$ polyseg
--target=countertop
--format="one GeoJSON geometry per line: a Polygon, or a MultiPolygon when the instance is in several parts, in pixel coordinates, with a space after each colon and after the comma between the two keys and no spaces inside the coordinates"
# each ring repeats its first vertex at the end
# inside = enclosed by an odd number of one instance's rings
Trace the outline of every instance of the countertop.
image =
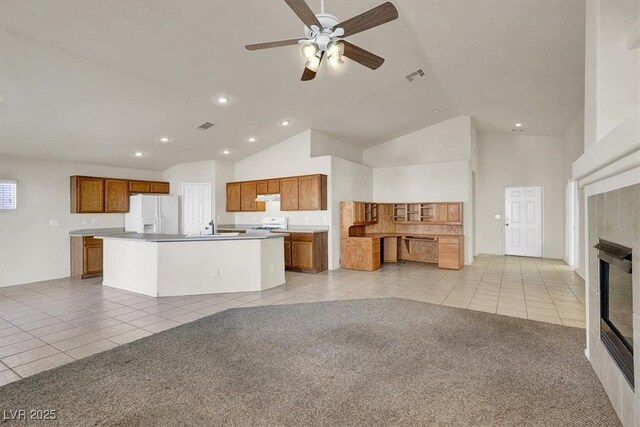
{"type": "Polygon", "coordinates": [[[182,242],[205,241],[236,240],[253,240],[277,238],[283,238],[287,234],[281,233],[273,234],[269,233],[251,234],[242,234],[238,236],[215,236],[211,235],[195,236],[168,234],[140,233],[122,233],[120,234],[111,234],[96,236],[96,238],[103,239],[116,239],[151,242],[182,242]]]}
{"type": "Polygon", "coordinates": [[[457,238],[462,239],[465,237],[462,235],[457,235],[439,234],[441,235],[429,234],[410,233],[406,232],[402,233],[395,232],[397,233],[371,233],[365,234],[361,236],[354,236],[349,238],[374,238],[397,237],[404,237],[411,238],[409,237],[422,238],[427,238],[436,239],[441,237],[446,238],[457,238]]]}
{"type": "MultiPolygon", "coordinates": [[[[329,230],[328,226],[299,226],[291,225],[285,230],[277,230],[274,232],[281,233],[317,233],[328,232],[329,230]]],[[[240,232],[248,230],[249,228],[257,226],[259,224],[222,224],[224,225],[219,225],[215,228],[219,231],[236,232],[240,232]]]]}
{"type": "Polygon", "coordinates": [[[118,227],[116,228],[106,228],[86,229],[72,230],[67,233],[71,236],[98,236],[112,234],[121,234],[126,233],[124,227],[118,227]]]}

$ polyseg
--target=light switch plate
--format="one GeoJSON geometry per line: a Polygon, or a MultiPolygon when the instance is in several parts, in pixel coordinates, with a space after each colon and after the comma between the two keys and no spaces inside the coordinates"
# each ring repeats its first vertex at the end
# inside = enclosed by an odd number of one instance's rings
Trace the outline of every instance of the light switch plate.
{"type": "Polygon", "coordinates": [[[501,218],[502,217],[498,214],[495,215],[495,220],[500,220],[501,218]]]}

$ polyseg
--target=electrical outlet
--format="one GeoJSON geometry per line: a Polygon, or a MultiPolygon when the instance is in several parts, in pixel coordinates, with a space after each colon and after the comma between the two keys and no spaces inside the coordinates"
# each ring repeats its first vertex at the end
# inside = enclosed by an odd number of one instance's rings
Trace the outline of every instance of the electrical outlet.
{"type": "Polygon", "coordinates": [[[52,226],[58,226],[58,221],[56,219],[52,219],[49,221],[49,225],[52,226]]]}
{"type": "Polygon", "coordinates": [[[274,264],[272,264],[274,263],[270,264],[270,269],[273,273],[274,269],[274,264]]]}
{"type": "Polygon", "coordinates": [[[221,217],[219,216],[216,217],[216,222],[220,223],[219,222],[221,221],[221,217]]]}
{"type": "Polygon", "coordinates": [[[500,220],[501,218],[502,217],[498,214],[495,215],[495,220],[500,220]]]}
{"type": "Polygon", "coordinates": [[[304,221],[307,222],[309,221],[309,216],[307,215],[304,216],[304,221]]]}
{"type": "Polygon", "coordinates": [[[325,214],[323,217],[323,222],[327,223],[328,222],[328,218],[325,214]]]}
{"type": "Polygon", "coordinates": [[[89,223],[89,219],[86,218],[82,220],[83,225],[88,225],[89,223]]]}
{"type": "Polygon", "coordinates": [[[98,218],[92,218],[92,224],[94,225],[98,224],[98,218]]]}

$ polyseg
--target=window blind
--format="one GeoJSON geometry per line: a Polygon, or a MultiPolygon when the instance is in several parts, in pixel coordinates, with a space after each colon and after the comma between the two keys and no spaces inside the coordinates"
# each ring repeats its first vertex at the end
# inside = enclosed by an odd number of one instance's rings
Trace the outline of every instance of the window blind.
{"type": "Polygon", "coordinates": [[[17,181],[13,180],[0,180],[0,210],[7,210],[16,209],[17,185],[17,181]]]}

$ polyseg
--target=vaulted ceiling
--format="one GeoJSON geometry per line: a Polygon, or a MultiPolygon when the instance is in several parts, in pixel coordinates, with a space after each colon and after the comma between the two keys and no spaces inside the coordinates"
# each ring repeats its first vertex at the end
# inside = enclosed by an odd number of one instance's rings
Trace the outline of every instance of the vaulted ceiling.
{"type": "MultiPolygon", "coordinates": [[[[250,52],[242,47],[248,43],[302,37],[304,27],[283,1],[59,1],[1,0],[0,11],[0,153],[161,170],[177,163],[206,159],[238,160],[310,127],[364,148],[461,114],[472,115],[481,131],[510,132],[515,122],[522,122],[526,133],[540,135],[562,135],[583,105],[584,69],[584,1],[523,0],[395,1],[400,17],[395,22],[349,37],[350,41],[387,59],[376,72],[348,60],[336,73],[323,66],[313,82],[300,82],[304,60],[297,46],[250,52]],[[427,75],[410,82],[404,76],[421,67],[427,75]],[[214,99],[221,94],[231,97],[227,105],[218,105],[214,99]],[[165,134],[173,138],[170,144],[160,144],[157,139],[165,134]],[[205,131],[196,128],[206,120],[215,126],[205,131]],[[292,121],[288,128],[279,125],[284,118],[292,121]],[[142,158],[133,157],[135,150],[146,153],[142,158]],[[251,135],[257,139],[253,144],[246,141],[251,135]]],[[[326,0],[326,11],[344,20],[382,2],[326,0]]],[[[320,1],[310,0],[309,5],[319,13],[320,1]]]]}

